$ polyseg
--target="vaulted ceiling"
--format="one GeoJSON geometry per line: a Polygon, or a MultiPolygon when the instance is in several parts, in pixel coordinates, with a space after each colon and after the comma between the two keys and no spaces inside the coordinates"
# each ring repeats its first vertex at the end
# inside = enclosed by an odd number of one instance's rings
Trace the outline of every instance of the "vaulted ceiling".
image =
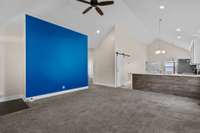
{"type": "Polygon", "coordinates": [[[164,20],[161,24],[161,36],[163,40],[173,43],[180,47],[186,48],[186,50],[189,46],[192,39],[197,36],[200,36],[200,19],[199,15],[200,9],[200,0],[124,0],[124,1],[127,5],[133,12],[143,23],[145,26],[151,33],[154,36],[158,38],[158,20],[160,16],[164,20]],[[160,10],[159,6],[164,4],[165,8],[164,10],[160,10]],[[182,31],[180,33],[176,32],[176,28],[181,28],[182,31]],[[180,39],[176,39],[179,34],[183,37],[180,39]]]}
{"type": "Polygon", "coordinates": [[[24,18],[25,14],[27,14],[35,16],[57,24],[74,30],[89,35],[89,41],[90,47],[96,47],[101,41],[110,31],[115,25],[121,24],[129,28],[132,32],[134,37],[139,40],[143,43],[147,43],[153,40],[148,32],[140,21],[132,12],[122,0],[114,0],[116,4],[112,6],[102,7],[103,12],[104,11],[105,15],[101,17],[97,14],[95,10],[90,11],[87,15],[82,15],[82,11],[88,7],[88,5],[80,3],[75,0],[1,0],[0,9],[0,44],[5,43],[12,43],[16,41],[23,41],[24,27],[24,22],[25,22],[24,18]],[[97,29],[101,31],[101,34],[96,34],[97,29]]]}
{"type": "Polygon", "coordinates": [[[0,0],[0,44],[10,42],[23,41],[24,27],[24,17],[26,13],[57,24],[89,35],[89,43],[91,48],[98,46],[101,41],[110,31],[115,25],[122,25],[128,28],[132,34],[136,39],[142,43],[147,44],[151,43],[154,39],[158,38],[158,18],[161,17],[164,19],[161,25],[161,35],[162,39],[168,42],[174,43],[176,45],[187,49],[190,45],[190,41],[194,38],[192,34],[197,34],[200,29],[200,19],[197,14],[200,12],[200,0],[132,0],[115,0],[115,5],[106,7],[102,7],[103,12],[104,10],[105,15],[101,17],[93,10],[85,15],[80,14],[84,9],[88,7],[86,4],[83,4],[74,0],[0,0]],[[161,11],[159,7],[161,1],[166,7],[166,9],[161,11]],[[181,28],[182,31],[179,33],[176,32],[176,28],[181,28]],[[101,34],[96,34],[97,29],[101,31],[101,34]],[[176,39],[179,34],[183,37],[180,39],[176,39]]]}

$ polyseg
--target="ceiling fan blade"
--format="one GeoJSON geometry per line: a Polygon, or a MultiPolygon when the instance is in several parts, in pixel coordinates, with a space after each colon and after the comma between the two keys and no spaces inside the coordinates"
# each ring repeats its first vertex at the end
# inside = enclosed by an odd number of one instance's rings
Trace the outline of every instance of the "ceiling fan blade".
{"type": "Polygon", "coordinates": [[[91,2],[96,4],[97,2],[98,4],[98,0],[91,0],[91,2]]]}
{"type": "Polygon", "coordinates": [[[114,1],[105,1],[103,2],[99,2],[98,5],[101,6],[105,6],[114,4],[114,1]]]}
{"type": "Polygon", "coordinates": [[[77,1],[88,4],[92,4],[91,3],[85,0],[77,0],[77,1]]]}
{"type": "Polygon", "coordinates": [[[104,15],[104,14],[100,8],[99,7],[95,7],[96,10],[101,16],[104,15]]]}
{"type": "Polygon", "coordinates": [[[92,6],[83,11],[83,14],[85,14],[93,8],[92,6]]]}

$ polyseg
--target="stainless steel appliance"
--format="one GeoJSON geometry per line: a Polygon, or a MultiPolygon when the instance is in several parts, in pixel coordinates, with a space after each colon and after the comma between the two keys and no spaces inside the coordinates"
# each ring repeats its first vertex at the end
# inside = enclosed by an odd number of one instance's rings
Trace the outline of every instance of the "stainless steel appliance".
{"type": "Polygon", "coordinates": [[[194,74],[194,70],[196,66],[194,65],[192,65],[190,64],[191,60],[189,59],[178,59],[177,66],[177,73],[180,74],[194,74]]]}

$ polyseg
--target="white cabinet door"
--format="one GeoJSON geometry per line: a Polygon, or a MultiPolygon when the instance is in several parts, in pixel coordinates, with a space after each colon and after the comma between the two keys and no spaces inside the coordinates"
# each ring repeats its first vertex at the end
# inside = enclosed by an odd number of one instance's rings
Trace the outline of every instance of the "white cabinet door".
{"type": "Polygon", "coordinates": [[[191,60],[192,64],[200,64],[200,39],[197,39],[193,40],[193,41],[191,45],[191,60]]]}
{"type": "Polygon", "coordinates": [[[200,40],[198,39],[196,39],[194,43],[194,63],[196,64],[200,64],[200,40]]]}
{"type": "Polygon", "coordinates": [[[194,64],[194,39],[191,43],[190,53],[191,59],[191,64],[194,64]]]}

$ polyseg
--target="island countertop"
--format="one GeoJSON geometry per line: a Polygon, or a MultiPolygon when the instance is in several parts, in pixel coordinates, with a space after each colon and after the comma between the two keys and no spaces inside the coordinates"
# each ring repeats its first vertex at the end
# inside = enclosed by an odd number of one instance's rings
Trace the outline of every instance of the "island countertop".
{"type": "Polygon", "coordinates": [[[200,75],[187,75],[177,74],[173,75],[167,74],[162,74],[140,73],[141,74],[133,73],[132,76],[132,88],[137,90],[150,91],[162,93],[178,95],[179,96],[183,96],[187,97],[196,98],[200,99],[200,75]]]}
{"type": "Polygon", "coordinates": [[[133,73],[131,74],[140,75],[149,75],[162,76],[172,76],[185,77],[199,77],[200,79],[200,75],[186,74],[166,74],[152,73],[133,73]]]}

